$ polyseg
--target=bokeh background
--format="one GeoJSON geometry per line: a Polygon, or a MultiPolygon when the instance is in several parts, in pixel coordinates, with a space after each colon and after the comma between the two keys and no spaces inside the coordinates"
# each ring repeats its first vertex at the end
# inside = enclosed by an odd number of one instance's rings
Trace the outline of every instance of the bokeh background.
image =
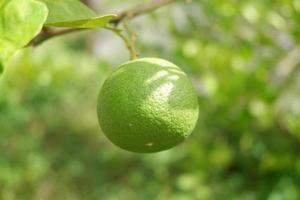
{"type": "MultiPolygon", "coordinates": [[[[198,123],[192,135],[182,144],[170,150],[153,154],[137,154],[124,151],[111,144],[102,133],[97,121],[96,108],[96,99],[102,83],[111,71],[128,59],[128,52],[120,39],[114,34],[106,30],[90,31],[72,34],[50,40],[37,47],[24,49],[17,54],[0,78],[0,199],[7,200],[86,200],[102,199],[107,200],[141,200],[146,199],[171,200],[296,200],[300,199],[300,45],[300,0],[195,0],[190,3],[176,3],[135,19],[130,23],[138,36],[137,47],[141,57],[160,57],[176,63],[189,75],[199,93],[200,115],[198,123]]],[[[134,0],[97,0],[89,1],[90,5],[100,13],[114,13],[146,1],[134,0]]]]}

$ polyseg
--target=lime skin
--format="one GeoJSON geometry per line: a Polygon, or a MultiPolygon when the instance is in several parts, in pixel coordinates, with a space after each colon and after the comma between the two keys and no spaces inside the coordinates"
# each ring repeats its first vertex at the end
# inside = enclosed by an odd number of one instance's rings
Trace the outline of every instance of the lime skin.
{"type": "Polygon", "coordinates": [[[198,104],[198,97],[190,81],[187,76],[180,68],[168,61],[157,58],[142,58],[127,62],[118,67],[106,80],[103,85],[98,96],[97,107],[98,120],[102,130],[109,140],[116,145],[121,148],[128,151],[142,153],[148,153],[162,151],[173,147],[180,143],[191,134],[197,122],[199,109],[198,104]]]}

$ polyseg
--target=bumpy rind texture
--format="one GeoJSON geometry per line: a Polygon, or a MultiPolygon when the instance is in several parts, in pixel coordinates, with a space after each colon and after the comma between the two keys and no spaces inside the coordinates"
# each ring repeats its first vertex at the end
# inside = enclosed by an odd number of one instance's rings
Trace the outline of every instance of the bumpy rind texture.
{"type": "Polygon", "coordinates": [[[180,143],[191,133],[195,126],[198,116],[198,99],[191,82],[183,71],[175,65],[163,59],[151,58],[143,58],[128,62],[122,65],[107,78],[103,85],[99,95],[97,109],[99,122],[102,129],[106,136],[116,145],[128,151],[144,153],[156,152],[168,149],[180,143]]]}

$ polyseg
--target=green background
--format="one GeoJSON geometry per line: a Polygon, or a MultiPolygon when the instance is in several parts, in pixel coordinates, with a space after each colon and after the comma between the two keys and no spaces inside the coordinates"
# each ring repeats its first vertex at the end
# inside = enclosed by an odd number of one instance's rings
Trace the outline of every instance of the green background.
{"type": "MultiPolygon", "coordinates": [[[[188,74],[199,94],[200,114],[198,123],[192,135],[180,145],[170,150],[154,154],[135,154],[124,151],[111,144],[101,132],[97,121],[96,101],[101,85],[110,72],[128,59],[128,53],[121,40],[111,32],[104,30],[83,32],[52,39],[37,47],[24,49],[15,55],[0,78],[0,199],[9,200],[19,199],[38,200],[56,199],[69,200],[83,199],[134,200],[148,199],[201,200],[233,200],[237,199],[250,200],[295,200],[300,199],[300,48],[298,44],[300,40],[300,0],[295,0],[195,0],[189,4],[177,3],[133,20],[132,27],[138,35],[137,46],[141,57],[160,57],[171,61],[179,66],[188,74]]],[[[142,2],[138,1],[103,0],[93,2],[93,7],[100,13],[104,14],[116,12],[142,2]]]]}

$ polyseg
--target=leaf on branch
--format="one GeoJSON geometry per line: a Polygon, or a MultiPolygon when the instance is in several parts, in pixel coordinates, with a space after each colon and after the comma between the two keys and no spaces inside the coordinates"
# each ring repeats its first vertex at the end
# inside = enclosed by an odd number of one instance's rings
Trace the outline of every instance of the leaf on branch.
{"type": "Polygon", "coordinates": [[[6,62],[10,56],[11,56],[19,49],[23,47],[27,44],[40,32],[47,17],[48,11],[46,6],[42,3],[35,0],[1,0],[0,5],[0,64],[0,72],[2,64],[6,62]]]}
{"type": "Polygon", "coordinates": [[[77,0],[39,0],[46,4],[49,10],[48,18],[45,25],[48,26],[62,27],[79,28],[97,28],[106,26],[109,22],[115,15],[112,14],[108,15],[99,16],[91,9],[79,1],[77,0]]]}

